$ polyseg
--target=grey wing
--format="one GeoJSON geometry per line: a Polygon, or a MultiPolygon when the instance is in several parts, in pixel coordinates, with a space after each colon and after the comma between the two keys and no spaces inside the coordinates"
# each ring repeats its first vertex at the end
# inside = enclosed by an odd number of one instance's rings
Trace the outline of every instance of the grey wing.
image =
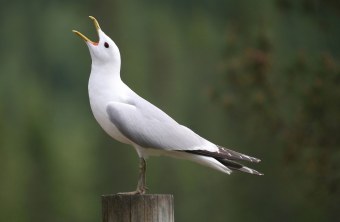
{"type": "Polygon", "coordinates": [[[149,106],[144,108],[129,104],[117,102],[112,102],[107,106],[106,110],[111,121],[125,137],[142,147],[169,150],[195,150],[200,149],[212,151],[216,149],[216,146],[198,135],[188,128],[179,124],[156,107],[149,106]]]}

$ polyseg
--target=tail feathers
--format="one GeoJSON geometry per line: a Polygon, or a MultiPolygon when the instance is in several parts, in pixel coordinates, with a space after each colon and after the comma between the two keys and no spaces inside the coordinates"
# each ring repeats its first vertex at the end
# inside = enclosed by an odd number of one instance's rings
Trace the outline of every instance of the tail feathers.
{"type": "Polygon", "coordinates": [[[261,173],[253,169],[247,167],[241,164],[231,160],[227,159],[224,159],[214,158],[228,168],[232,170],[242,171],[243,172],[256,175],[263,175],[263,173],[261,173]]]}

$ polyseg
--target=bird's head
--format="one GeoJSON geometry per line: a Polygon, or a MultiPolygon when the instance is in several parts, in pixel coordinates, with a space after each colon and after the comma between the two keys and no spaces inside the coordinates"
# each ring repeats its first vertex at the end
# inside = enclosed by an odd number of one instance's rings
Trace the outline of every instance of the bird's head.
{"type": "Polygon", "coordinates": [[[94,42],[81,33],[75,30],[73,30],[73,32],[83,39],[86,43],[89,49],[91,56],[93,65],[94,64],[102,65],[109,64],[116,64],[120,66],[120,54],[119,50],[117,46],[110,37],[107,36],[101,29],[98,22],[93,16],[89,16],[89,17],[93,22],[97,31],[99,39],[98,42],[94,42]]]}

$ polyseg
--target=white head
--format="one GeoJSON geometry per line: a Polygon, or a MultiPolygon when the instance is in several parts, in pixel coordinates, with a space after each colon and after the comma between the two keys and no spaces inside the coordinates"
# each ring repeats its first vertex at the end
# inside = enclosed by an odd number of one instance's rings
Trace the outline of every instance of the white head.
{"type": "Polygon", "coordinates": [[[95,26],[98,34],[99,40],[98,42],[94,42],[81,33],[75,30],[72,31],[79,36],[85,41],[88,46],[91,56],[92,61],[92,65],[96,65],[95,66],[99,65],[101,66],[112,65],[116,67],[120,68],[121,60],[120,54],[119,50],[117,46],[110,37],[107,36],[101,29],[98,22],[97,21],[94,17],[90,16],[89,16],[91,20],[93,20],[95,26]]]}

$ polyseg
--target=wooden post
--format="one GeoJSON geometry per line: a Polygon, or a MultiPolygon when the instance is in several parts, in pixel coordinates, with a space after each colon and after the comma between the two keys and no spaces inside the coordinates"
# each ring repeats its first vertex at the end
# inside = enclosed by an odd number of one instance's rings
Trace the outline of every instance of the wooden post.
{"type": "Polygon", "coordinates": [[[157,194],[135,195],[125,195],[116,194],[112,195],[102,195],[102,206],[103,222],[174,222],[174,205],[173,196],[168,194],[157,194]]]}

